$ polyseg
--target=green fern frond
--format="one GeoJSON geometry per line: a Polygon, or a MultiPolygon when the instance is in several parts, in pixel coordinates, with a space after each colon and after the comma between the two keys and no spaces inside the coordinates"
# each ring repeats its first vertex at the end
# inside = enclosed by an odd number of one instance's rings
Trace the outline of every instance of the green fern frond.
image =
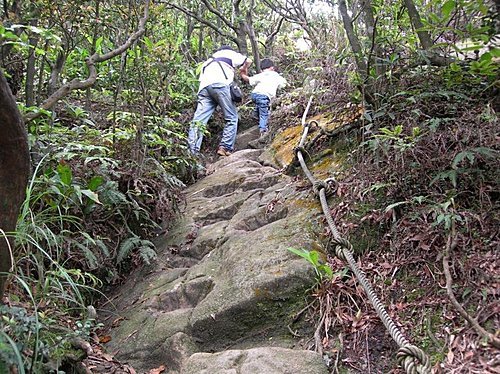
{"type": "Polygon", "coordinates": [[[156,257],[156,252],[154,244],[148,240],[144,240],[137,236],[133,236],[124,240],[121,244],[116,259],[117,263],[120,263],[128,257],[134,250],[138,249],[142,260],[149,264],[151,260],[156,257]]]}
{"type": "Polygon", "coordinates": [[[119,249],[117,254],[116,261],[119,265],[123,260],[129,256],[134,249],[140,246],[141,239],[137,236],[133,236],[126,239],[121,242],[119,249]]]}
{"type": "Polygon", "coordinates": [[[151,242],[146,240],[142,242],[148,242],[147,246],[143,246],[139,249],[139,253],[141,257],[141,258],[145,263],[149,265],[150,264],[152,260],[156,259],[157,255],[154,244],[151,242]]]}

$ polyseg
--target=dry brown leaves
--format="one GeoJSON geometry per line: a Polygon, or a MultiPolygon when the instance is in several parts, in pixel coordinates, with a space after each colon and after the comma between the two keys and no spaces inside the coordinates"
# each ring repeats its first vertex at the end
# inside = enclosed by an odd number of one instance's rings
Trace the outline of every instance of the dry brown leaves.
{"type": "MultiPolygon", "coordinates": [[[[459,301],[487,330],[498,335],[500,330],[500,280],[499,231],[498,178],[499,162],[477,153],[473,162],[464,161],[458,165],[459,177],[455,188],[447,178],[430,183],[439,173],[449,170],[457,154],[481,147],[498,150],[498,122],[484,117],[485,103],[479,98],[466,102],[440,99],[435,96],[416,101],[412,106],[409,102],[392,103],[393,122],[389,120],[379,126],[389,127],[403,123],[405,130],[418,126],[429,132],[405,152],[394,150],[387,153],[358,152],[352,159],[352,172],[341,181],[336,202],[331,205],[332,215],[344,237],[372,231],[378,233],[379,242],[361,256],[358,262],[396,323],[408,339],[428,352],[433,360],[433,373],[500,373],[500,352],[481,341],[455,310],[444,291],[445,279],[440,265],[447,234],[443,224],[435,224],[440,206],[450,195],[454,197],[450,212],[459,216],[460,237],[458,248],[450,255],[454,290],[459,301]],[[408,201],[417,196],[426,197],[423,204],[407,204],[387,210],[387,205],[400,201],[408,201]],[[435,118],[438,125],[434,133],[423,126],[429,118],[435,118]],[[376,184],[387,186],[380,190],[368,190],[376,184]]],[[[324,350],[340,360],[357,372],[400,372],[394,357],[398,348],[388,343],[379,351],[369,338],[376,335],[381,343],[391,339],[376,332],[381,324],[355,279],[348,275],[323,284],[316,297],[323,299],[321,314],[327,312],[332,316],[323,318],[324,350]],[[386,355],[388,366],[377,368],[374,358],[386,355]],[[342,337],[339,349],[339,333],[342,337]]],[[[334,272],[342,270],[346,265],[336,258],[329,261],[334,272]]]]}

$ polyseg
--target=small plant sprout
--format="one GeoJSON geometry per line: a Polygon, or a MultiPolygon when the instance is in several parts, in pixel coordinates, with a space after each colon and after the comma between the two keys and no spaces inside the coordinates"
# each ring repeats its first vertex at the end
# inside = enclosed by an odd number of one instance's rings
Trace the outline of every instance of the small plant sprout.
{"type": "Polygon", "coordinates": [[[333,272],[331,268],[326,264],[320,262],[320,254],[314,250],[310,251],[303,249],[296,249],[289,246],[288,250],[293,253],[307,260],[313,267],[316,273],[317,277],[319,281],[323,281],[325,278],[329,280],[333,279],[333,272]]]}

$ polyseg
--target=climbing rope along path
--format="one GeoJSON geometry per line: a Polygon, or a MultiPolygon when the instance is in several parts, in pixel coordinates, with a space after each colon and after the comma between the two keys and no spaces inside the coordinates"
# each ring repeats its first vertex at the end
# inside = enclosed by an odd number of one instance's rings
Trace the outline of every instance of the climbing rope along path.
{"type": "Polygon", "coordinates": [[[338,185],[334,178],[329,178],[323,181],[316,180],[308,168],[305,162],[303,153],[305,153],[304,146],[311,124],[317,125],[316,121],[306,122],[306,118],[313,99],[311,95],[302,117],[303,132],[299,143],[295,150],[295,154],[304,173],[310,182],[316,195],[318,196],[332,236],[331,240],[336,256],[345,261],[347,261],[353,272],[362,286],[378,315],[394,340],[400,348],[397,354],[398,361],[401,367],[409,374],[421,373],[426,374],[431,373],[430,367],[431,365],[428,356],[419,348],[413,345],[406,339],[388,314],[384,306],[376,294],[363,272],[358,266],[354,258],[352,244],[346,239],[341,237],[335,224],[328,205],[327,198],[335,193],[338,185]]]}

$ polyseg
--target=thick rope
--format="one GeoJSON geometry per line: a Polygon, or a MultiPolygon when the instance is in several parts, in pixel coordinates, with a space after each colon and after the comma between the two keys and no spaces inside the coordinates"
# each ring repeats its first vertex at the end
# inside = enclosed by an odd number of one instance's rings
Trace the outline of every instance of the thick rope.
{"type": "Polygon", "coordinates": [[[303,158],[304,145],[308,132],[310,123],[306,124],[305,120],[313,97],[311,96],[302,119],[302,124],[304,128],[302,136],[299,144],[295,151],[298,160],[306,176],[311,183],[315,194],[319,197],[324,215],[327,221],[332,237],[331,244],[333,245],[336,256],[347,262],[356,276],[366,293],[375,310],[389,332],[391,336],[400,348],[397,354],[398,362],[408,374],[426,374],[430,373],[431,365],[429,358],[422,350],[412,344],[406,339],[388,314],[384,306],[376,294],[364,273],[358,266],[353,256],[353,248],[349,240],[342,238],[335,224],[328,205],[327,198],[335,192],[339,184],[332,178],[322,181],[316,180],[308,168],[303,158]]]}

